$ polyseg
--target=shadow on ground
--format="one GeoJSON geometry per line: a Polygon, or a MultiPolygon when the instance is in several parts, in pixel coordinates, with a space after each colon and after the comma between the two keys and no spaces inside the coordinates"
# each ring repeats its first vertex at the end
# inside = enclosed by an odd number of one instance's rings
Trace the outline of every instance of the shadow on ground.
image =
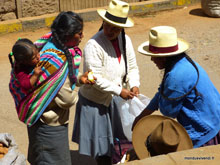
{"type": "Polygon", "coordinates": [[[189,12],[189,14],[202,17],[208,17],[201,8],[196,8],[198,9],[194,9],[189,12]]]}
{"type": "Polygon", "coordinates": [[[89,156],[79,154],[79,152],[74,150],[72,150],[70,151],[71,155],[72,165],[96,165],[96,161],[92,158],[89,156]]]}

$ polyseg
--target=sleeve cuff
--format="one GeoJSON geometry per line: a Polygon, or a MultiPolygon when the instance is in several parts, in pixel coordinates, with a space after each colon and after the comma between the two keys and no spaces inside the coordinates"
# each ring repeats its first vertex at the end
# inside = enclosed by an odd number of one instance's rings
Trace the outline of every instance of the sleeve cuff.
{"type": "Polygon", "coordinates": [[[120,86],[115,86],[114,93],[115,95],[119,96],[122,90],[122,87],[120,86]]]}

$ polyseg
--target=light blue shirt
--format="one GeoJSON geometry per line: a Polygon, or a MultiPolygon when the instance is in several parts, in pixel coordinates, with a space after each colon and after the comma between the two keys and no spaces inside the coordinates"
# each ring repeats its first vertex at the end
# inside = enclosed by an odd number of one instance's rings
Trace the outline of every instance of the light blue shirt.
{"type": "MultiPolygon", "coordinates": [[[[158,91],[147,107],[147,109],[151,110],[155,110],[160,109],[161,113],[166,116],[174,118],[177,118],[178,122],[185,128],[193,142],[194,148],[199,147],[216,136],[220,129],[220,95],[205,71],[200,65],[196,63],[199,71],[199,80],[196,86],[197,91],[202,95],[198,97],[193,89],[188,95],[183,98],[176,100],[171,101],[162,97],[160,93],[161,87],[158,91]]],[[[169,98],[175,98],[183,95],[190,91],[196,83],[198,76],[196,70],[192,64],[184,57],[175,64],[171,71],[166,74],[163,94],[169,98]]]]}

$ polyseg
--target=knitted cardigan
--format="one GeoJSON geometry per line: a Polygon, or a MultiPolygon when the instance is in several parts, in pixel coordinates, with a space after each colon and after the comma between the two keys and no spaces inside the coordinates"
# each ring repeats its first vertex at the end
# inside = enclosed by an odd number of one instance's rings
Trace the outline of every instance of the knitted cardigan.
{"type": "MultiPolygon", "coordinates": [[[[94,75],[97,79],[96,84],[92,85],[83,85],[80,89],[80,93],[86,98],[96,103],[106,105],[104,106],[109,106],[113,95],[120,95],[122,89],[123,79],[125,72],[125,64],[123,55],[121,54],[121,60],[119,64],[119,62],[114,48],[111,42],[107,39],[102,30],[99,32],[88,41],[84,49],[84,71],[90,69],[93,71],[94,75]]],[[[139,79],[139,72],[136,60],[135,54],[132,43],[129,37],[126,34],[126,45],[127,67],[128,72],[126,81],[130,88],[135,87],[133,86],[139,87],[140,83],[139,79]]],[[[122,54],[123,52],[121,34],[118,38],[119,42],[119,47],[122,54]]]]}

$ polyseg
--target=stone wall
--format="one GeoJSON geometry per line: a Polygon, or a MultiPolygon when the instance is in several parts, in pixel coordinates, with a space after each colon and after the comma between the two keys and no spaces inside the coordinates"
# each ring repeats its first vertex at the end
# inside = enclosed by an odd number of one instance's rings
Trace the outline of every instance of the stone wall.
{"type": "Polygon", "coordinates": [[[14,19],[18,18],[16,16],[16,5],[15,0],[0,0],[0,21],[11,20],[9,19],[14,19]]]}
{"type": "Polygon", "coordinates": [[[59,12],[59,0],[15,0],[18,2],[17,5],[20,9],[19,13],[20,17],[26,17],[39,16],[41,15],[54,13],[59,12]]]}
{"type": "Polygon", "coordinates": [[[59,12],[59,0],[0,0],[0,21],[2,21],[14,19],[27,17],[38,16],[46,14],[50,14],[54,13],[59,12]]]}

